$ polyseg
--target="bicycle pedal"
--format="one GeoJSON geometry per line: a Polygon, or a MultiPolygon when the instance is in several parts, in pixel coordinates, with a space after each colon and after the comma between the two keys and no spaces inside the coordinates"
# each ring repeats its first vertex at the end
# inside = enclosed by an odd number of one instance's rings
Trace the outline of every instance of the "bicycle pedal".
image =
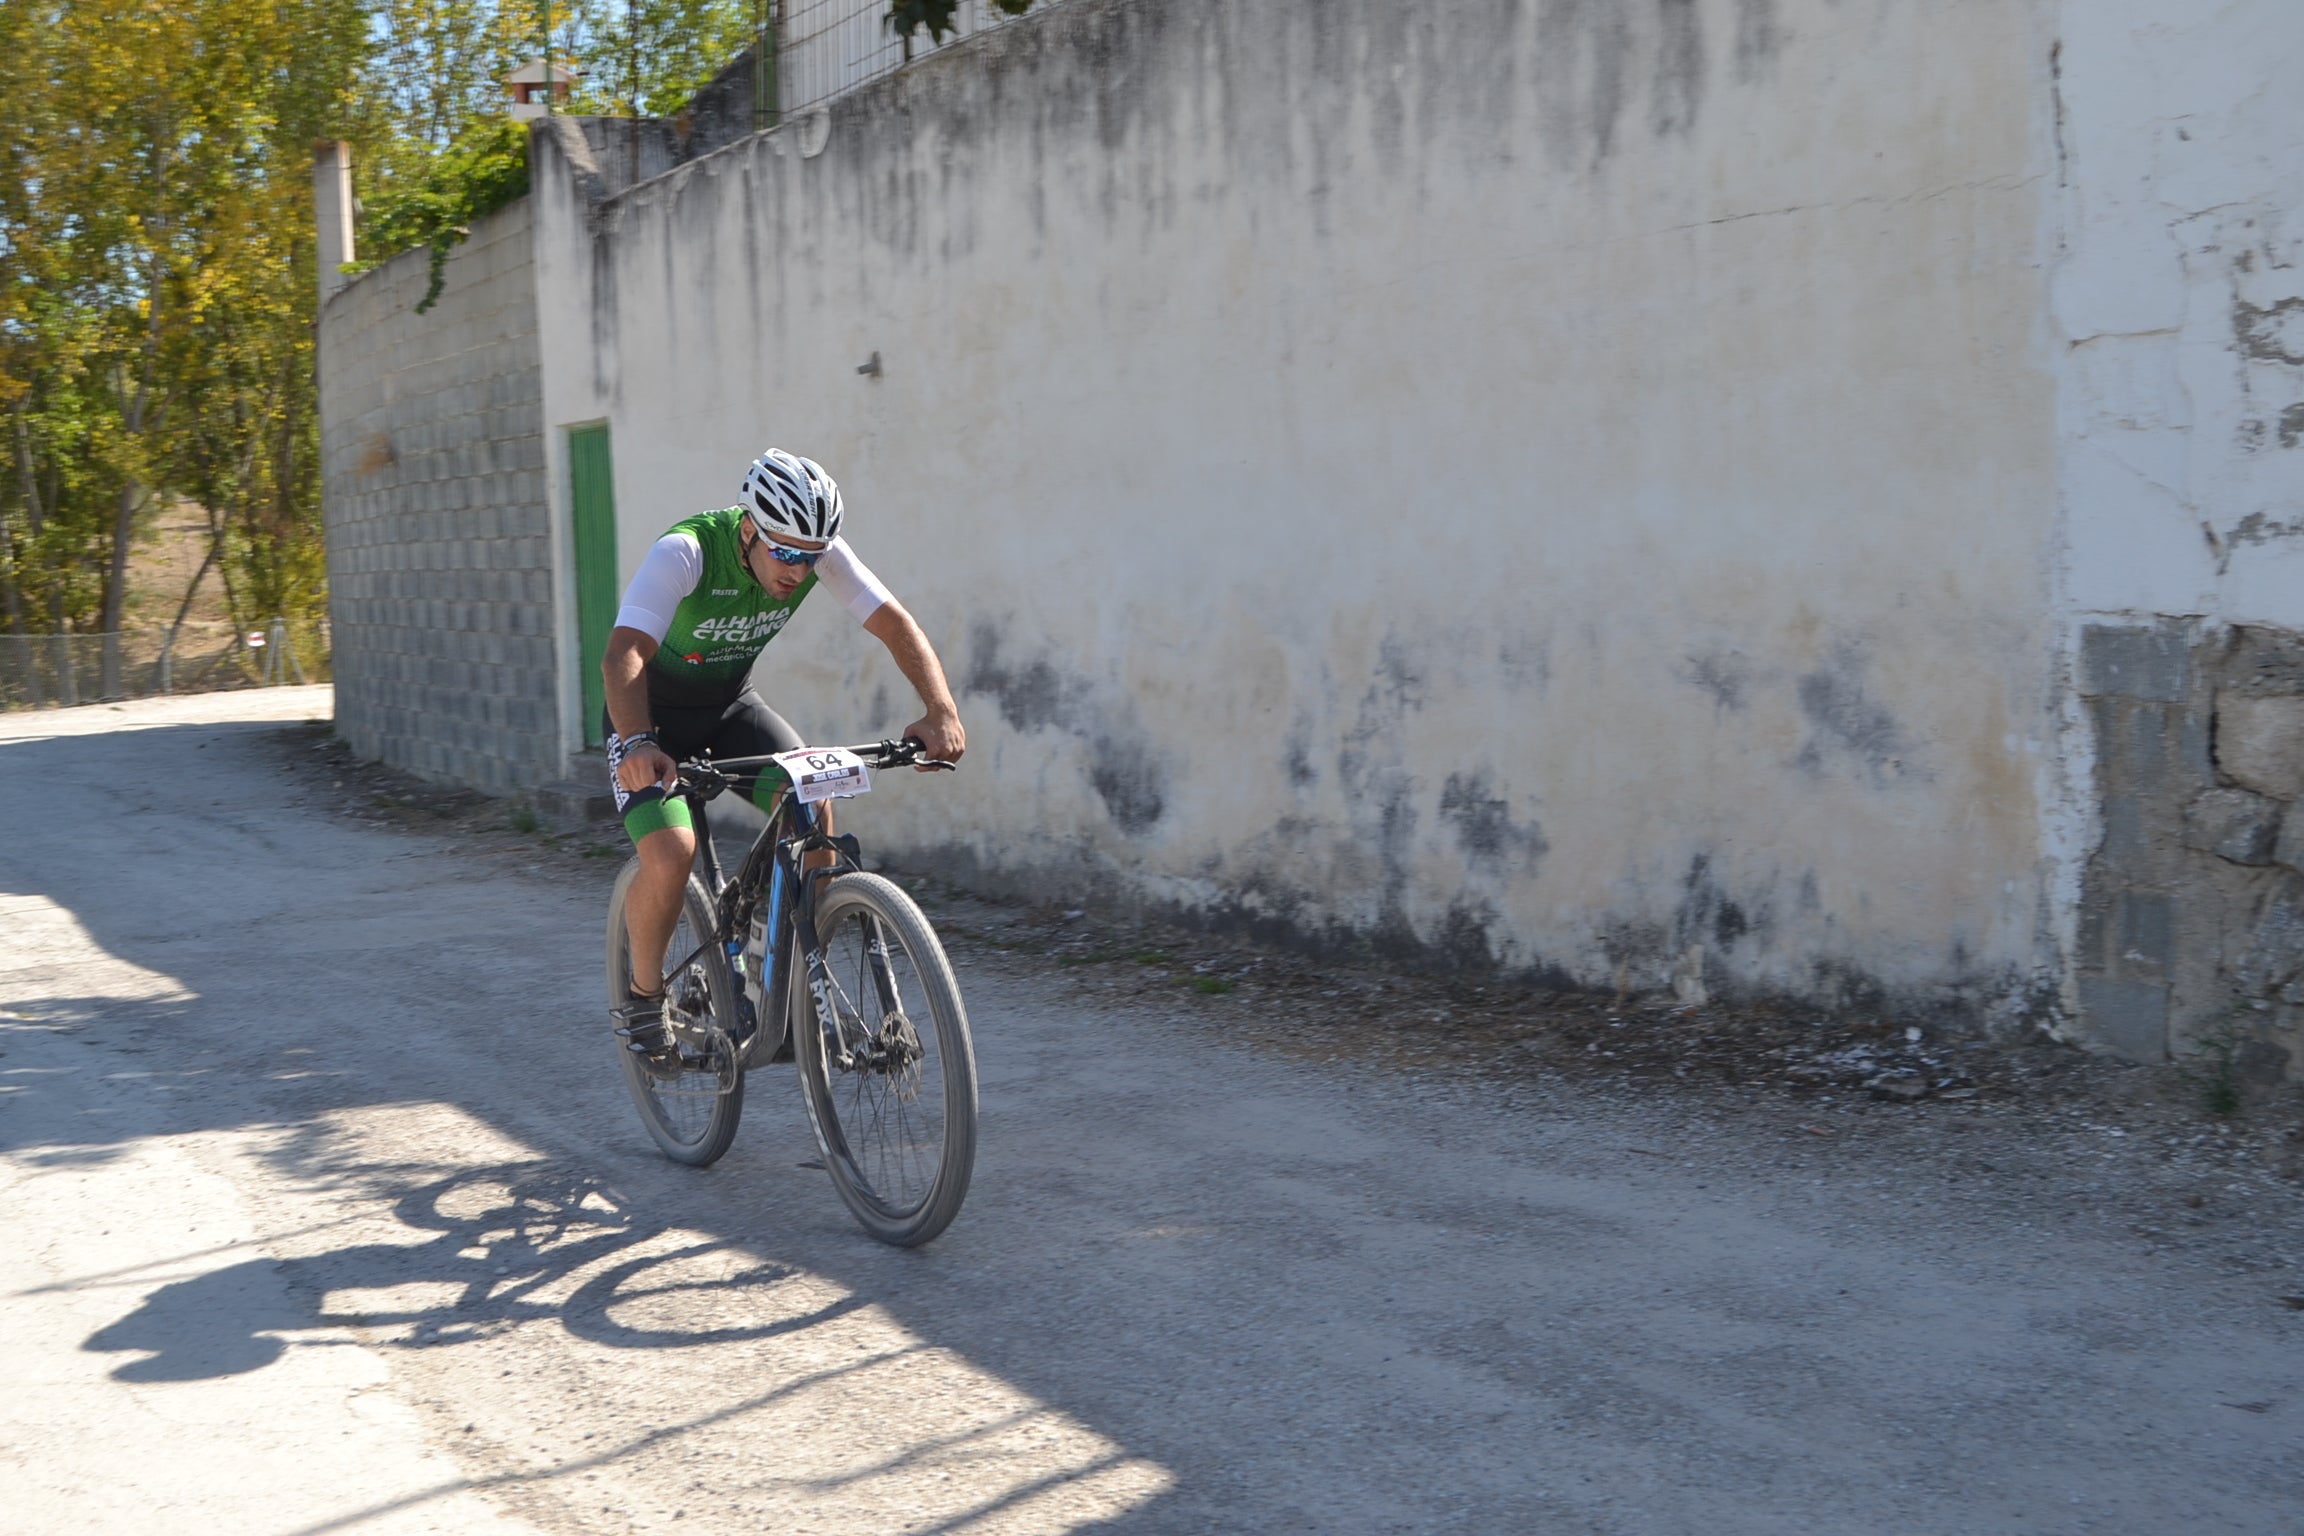
{"type": "Polygon", "coordinates": [[[668,1047],[652,1050],[642,1046],[638,1041],[627,1041],[627,1049],[638,1061],[643,1070],[651,1077],[659,1081],[674,1081],[689,1069],[676,1050],[668,1047]]]}

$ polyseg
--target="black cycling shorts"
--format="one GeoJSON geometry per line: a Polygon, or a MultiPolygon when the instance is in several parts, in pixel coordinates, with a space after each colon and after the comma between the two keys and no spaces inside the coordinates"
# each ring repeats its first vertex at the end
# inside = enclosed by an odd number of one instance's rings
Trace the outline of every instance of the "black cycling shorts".
{"type": "MultiPolygon", "coordinates": [[[[727,705],[681,706],[650,701],[657,746],[680,762],[708,750],[722,760],[798,750],[806,744],[796,731],[748,685],[727,705]]],[[[634,841],[663,827],[690,827],[692,823],[684,800],[669,799],[655,786],[628,793],[617,780],[616,768],[624,755],[623,741],[603,714],[610,783],[618,812],[634,841]]],[[[781,775],[770,773],[766,794],[761,791],[761,774],[756,770],[732,776],[736,787],[764,809],[782,785],[781,775]]]]}

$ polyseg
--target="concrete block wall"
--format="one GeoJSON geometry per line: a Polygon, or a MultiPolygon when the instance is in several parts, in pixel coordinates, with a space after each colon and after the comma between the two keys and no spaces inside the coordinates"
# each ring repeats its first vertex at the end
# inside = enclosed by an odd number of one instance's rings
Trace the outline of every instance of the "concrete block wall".
{"type": "Polygon", "coordinates": [[[530,208],[525,200],[480,221],[449,259],[438,302],[418,314],[429,280],[429,254],[406,252],[350,283],[323,306],[320,329],[325,511],[335,649],[338,731],[360,752],[438,781],[504,793],[556,778],[562,769],[551,516],[546,484],[530,208]]]}
{"type": "Polygon", "coordinates": [[[2095,737],[2101,835],[2084,879],[2076,975],[2083,1038],[2129,1059],[2156,1060],[2220,1040],[2236,1045],[2242,1072],[2268,1081],[2284,1076],[2304,1057],[2304,759],[2304,635],[2264,625],[2209,630],[2185,620],[2089,626],[2082,637],[2080,689],[2095,737]]]}

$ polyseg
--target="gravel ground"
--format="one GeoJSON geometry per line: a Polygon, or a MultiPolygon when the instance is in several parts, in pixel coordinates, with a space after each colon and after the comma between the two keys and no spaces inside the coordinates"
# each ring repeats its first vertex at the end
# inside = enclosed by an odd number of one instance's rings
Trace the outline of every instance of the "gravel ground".
{"type": "MultiPolygon", "coordinates": [[[[1092,1005],[1154,1006],[1179,1029],[1288,1060],[1376,1065],[1403,1084],[1541,1112],[1636,1112],[1656,1119],[1655,1145],[1624,1146],[1623,1157],[1713,1167],[1726,1160],[1796,1178],[1864,1177],[1851,1163],[1885,1159],[1933,1188],[1911,1221],[1960,1220],[1962,1212],[2016,1217],[2045,1205],[2142,1248],[2260,1284],[2269,1301],[2304,1312],[2304,1088],[2226,1081],[2238,1108],[2211,1112],[2211,1064],[2135,1067],[2039,1037],[2012,1041],[1935,1034],[1891,1017],[1837,1017],[1712,1005],[1684,1008],[1667,996],[1615,997],[1454,982],[1399,970],[1320,963],[1241,940],[1062,905],[991,901],[899,869],[957,959],[1092,1005]]],[[[276,759],[301,796],[368,824],[452,833],[488,861],[552,878],[595,879],[626,857],[629,844],[615,825],[554,828],[512,802],[436,787],[356,756],[323,724],[307,723],[275,738],[276,759]]]]}
{"type": "Polygon", "coordinates": [[[2265,1094],[2229,1120],[2204,1117],[2195,1085],[2058,1051],[1909,1037],[1895,1019],[1833,1022],[1468,989],[916,884],[950,939],[977,1035],[985,1126],[967,1209],[935,1244],[898,1252],[862,1237],[826,1183],[784,1067],[755,1073],[736,1146],[704,1172],[657,1157],[625,1101],[599,994],[601,902],[623,852],[612,829],[556,834],[503,805],[438,794],[346,761],[322,728],[283,727],[286,692],[0,720],[0,792],[27,809],[0,848],[0,1380],[0,1523],[30,1531],[438,1532],[1261,1533],[1589,1532],[1620,1536],[2227,1532],[2292,1536],[2304,1501],[2304,1342],[2290,1100],[2265,1094]]]}

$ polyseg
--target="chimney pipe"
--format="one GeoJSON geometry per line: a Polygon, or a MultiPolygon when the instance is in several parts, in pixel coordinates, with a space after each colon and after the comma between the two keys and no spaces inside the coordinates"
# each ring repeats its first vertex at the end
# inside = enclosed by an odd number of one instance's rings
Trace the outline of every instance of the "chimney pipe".
{"type": "Polygon", "coordinates": [[[354,212],[349,143],[330,141],[316,145],[313,175],[317,231],[318,300],[322,306],[349,281],[340,268],[354,259],[354,212]]]}

